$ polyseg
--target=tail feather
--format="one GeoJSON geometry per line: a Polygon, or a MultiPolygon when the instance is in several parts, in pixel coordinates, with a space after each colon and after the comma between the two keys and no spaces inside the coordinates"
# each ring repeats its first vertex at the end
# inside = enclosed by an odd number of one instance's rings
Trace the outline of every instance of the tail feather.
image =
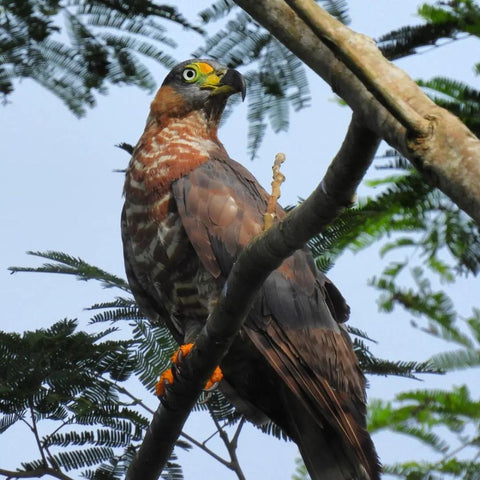
{"type": "Polygon", "coordinates": [[[289,403],[288,433],[296,443],[312,480],[380,480],[380,468],[373,444],[366,431],[361,441],[365,456],[369,459],[369,465],[364,465],[359,459],[354,448],[349,447],[328,425],[321,425],[303,408],[295,401],[289,403]]]}

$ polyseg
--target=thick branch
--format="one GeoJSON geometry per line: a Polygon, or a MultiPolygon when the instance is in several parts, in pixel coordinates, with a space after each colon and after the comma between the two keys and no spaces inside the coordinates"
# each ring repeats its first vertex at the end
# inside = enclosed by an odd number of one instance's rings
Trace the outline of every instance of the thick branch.
{"type": "MultiPolygon", "coordinates": [[[[402,97],[395,95],[395,91],[389,83],[389,78],[385,79],[377,76],[379,68],[382,68],[382,63],[385,59],[381,53],[376,47],[370,48],[369,43],[373,43],[372,39],[354,32],[330,15],[311,0],[285,0],[299,17],[309,26],[312,31],[362,83],[373,95],[394,117],[398,122],[408,130],[416,132],[420,135],[426,135],[428,131],[428,122],[411,107],[402,97]]],[[[387,64],[387,68],[391,68],[391,64],[387,64]]]]}
{"type": "Polygon", "coordinates": [[[459,119],[433,103],[407,74],[384,58],[371,39],[354,32],[327,14],[312,0],[234,0],[238,4],[327,82],[337,94],[345,100],[366,126],[407,157],[429,182],[443,191],[462,209],[480,224],[480,142],[459,119]]]}
{"type": "Polygon", "coordinates": [[[169,458],[176,440],[189,413],[206,381],[227,351],[234,337],[241,327],[259,289],[269,274],[297,249],[301,248],[310,238],[324,229],[346,206],[350,205],[356,189],[371,161],[378,145],[378,137],[353,119],[346,138],[339,152],[333,161],[321,183],[305,202],[291,212],[285,219],[254,239],[240,255],[227,280],[215,309],[198,337],[191,352],[182,362],[181,373],[167,392],[155,414],[141,447],[127,474],[127,480],[152,480],[157,479],[169,458]]]}

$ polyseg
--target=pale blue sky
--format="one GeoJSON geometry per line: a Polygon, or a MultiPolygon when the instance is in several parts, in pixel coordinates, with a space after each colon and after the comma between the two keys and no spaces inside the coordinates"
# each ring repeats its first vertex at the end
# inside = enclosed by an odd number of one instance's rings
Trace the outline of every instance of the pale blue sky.
{"type": "MultiPolygon", "coordinates": [[[[9,105],[0,108],[0,139],[2,147],[2,174],[0,178],[1,218],[0,297],[3,311],[0,328],[13,331],[45,327],[64,317],[79,318],[84,326],[89,318],[83,307],[113,298],[113,292],[101,290],[97,285],[81,283],[62,277],[21,274],[12,276],[6,270],[9,265],[31,265],[35,261],[24,254],[28,250],[60,250],[82,258],[111,272],[124,276],[119,226],[123,175],[112,171],[126,166],[128,155],[113,146],[122,141],[135,143],[142,131],[152,96],[133,87],[112,87],[108,96],[98,98],[98,106],[81,119],[75,118],[58,99],[31,81],[26,80],[17,85],[9,105]]],[[[286,205],[308,195],[317,184],[342,141],[350,118],[349,110],[333,102],[330,88],[319,77],[309,74],[313,99],[311,108],[291,116],[291,130],[278,136],[269,132],[256,161],[250,162],[246,152],[246,109],[244,105],[237,107],[220,133],[220,137],[232,157],[242,162],[266,186],[270,184],[271,166],[275,153],[282,150],[288,158],[283,170],[286,176],[281,203],[286,205]]],[[[378,314],[375,293],[366,283],[369,277],[380,272],[380,259],[375,251],[345,255],[330,273],[352,307],[351,324],[368,331],[380,343],[373,349],[378,355],[394,359],[423,360],[445,346],[409,328],[410,317],[401,312],[390,315],[378,314]]],[[[294,471],[295,445],[268,438],[249,426],[242,435],[239,448],[240,461],[248,479],[288,479],[294,471]]],[[[464,80],[479,88],[480,79],[473,76],[470,53],[479,46],[474,40],[464,40],[397,63],[414,78],[442,75],[464,80]]],[[[416,0],[350,0],[351,28],[373,37],[415,21],[416,0]]],[[[395,392],[409,388],[438,386],[468,382],[479,395],[480,385],[478,372],[438,378],[426,377],[424,384],[406,380],[370,378],[369,397],[391,398],[395,392]]],[[[14,469],[22,460],[37,457],[29,433],[19,426],[0,437],[0,467],[14,469]]],[[[186,479],[232,479],[237,477],[196,449],[192,453],[180,454],[186,479]]],[[[397,441],[390,435],[382,434],[374,437],[381,458],[387,462],[409,458],[420,458],[426,451],[413,442],[397,441]]],[[[478,280],[461,280],[452,290],[461,312],[468,316],[470,306],[478,297],[478,280]]],[[[180,47],[173,54],[180,60],[188,58],[201,43],[200,36],[172,28],[180,47]]],[[[214,431],[213,424],[195,412],[187,423],[186,431],[201,440],[214,431]]],[[[208,1],[177,1],[179,9],[191,18],[208,1]]],[[[136,392],[154,408],[156,401],[151,394],[138,388],[136,392]]],[[[154,63],[152,68],[159,85],[167,71],[154,63]]]]}

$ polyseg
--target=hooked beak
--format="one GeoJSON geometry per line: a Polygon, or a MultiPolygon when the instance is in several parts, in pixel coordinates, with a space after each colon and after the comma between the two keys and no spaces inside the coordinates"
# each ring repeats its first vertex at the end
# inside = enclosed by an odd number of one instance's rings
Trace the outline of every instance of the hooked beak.
{"type": "Polygon", "coordinates": [[[246,95],[246,84],[244,78],[237,70],[232,69],[228,69],[223,72],[214,72],[208,76],[201,88],[207,88],[212,90],[210,95],[215,96],[221,94],[228,96],[235,93],[241,93],[243,101],[246,95]]]}

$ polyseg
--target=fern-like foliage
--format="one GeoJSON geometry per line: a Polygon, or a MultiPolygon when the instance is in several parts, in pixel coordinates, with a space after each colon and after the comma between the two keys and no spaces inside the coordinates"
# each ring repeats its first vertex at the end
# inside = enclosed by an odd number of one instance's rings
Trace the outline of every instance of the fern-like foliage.
{"type": "MultiPolygon", "coordinates": [[[[476,274],[480,269],[480,233],[476,224],[453,204],[444,194],[428,185],[397,153],[389,152],[394,160],[382,166],[382,171],[392,170],[392,175],[367,182],[370,186],[382,188],[383,191],[374,198],[367,197],[359,200],[357,206],[344,212],[324,233],[312,239],[310,245],[320,269],[326,271],[332,266],[336,258],[347,248],[356,251],[363,249],[382,239],[395,233],[394,239],[382,245],[381,254],[385,255],[392,250],[408,248],[417,252],[418,256],[424,260],[425,264],[445,281],[452,281],[457,274],[476,274]],[[452,256],[452,263],[447,265],[443,255],[446,250],[452,256]]],[[[401,268],[400,264],[388,268],[401,268]]]]}
{"type": "Polygon", "coordinates": [[[460,31],[476,36],[480,36],[480,5],[477,0],[438,0],[434,4],[424,3],[419,7],[418,12],[421,17],[428,21],[436,24],[450,22],[455,22],[460,31]]]}
{"type": "Polygon", "coordinates": [[[193,26],[173,7],[157,4],[149,0],[140,2],[129,0],[114,2],[107,1],[75,0],[66,4],[57,0],[24,0],[20,2],[5,2],[0,10],[0,93],[6,98],[14,90],[14,79],[31,78],[56,95],[78,116],[83,115],[86,107],[95,106],[95,92],[106,93],[108,84],[134,84],[144,89],[152,90],[156,84],[143,59],[151,58],[170,69],[175,62],[170,53],[175,46],[175,41],[166,35],[165,23],[173,22],[190,29],[201,30],[193,26]],[[69,40],[65,41],[65,32],[69,40]]]}
{"type": "Polygon", "coordinates": [[[460,33],[458,27],[457,23],[451,20],[437,23],[430,22],[420,25],[402,27],[383,35],[377,39],[377,43],[384,56],[391,60],[395,60],[407,56],[416,54],[423,47],[437,45],[440,39],[450,38],[451,39],[456,39],[460,33]]]}
{"type": "Polygon", "coordinates": [[[455,40],[470,35],[479,36],[480,10],[478,2],[471,0],[452,0],[448,1],[437,1],[435,5],[424,3],[418,9],[418,15],[426,21],[423,25],[406,26],[387,33],[377,39],[378,46],[386,57],[393,60],[409,55],[420,53],[422,47],[435,46],[442,40],[455,40]]]}
{"type": "MultiPolygon", "coordinates": [[[[414,287],[400,287],[396,281],[397,272],[392,273],[384,269],[383,275],[378,278],[374,277],[370,283],[382,292],[379,298],[379,305],[382,310],[388,312],[392,311],[394,307],[398,306],[403,308],[415,317],[425,320],[426,324],[418,327],[424,332],[428,334],[456,344],[468,350],[475,349],[474,341],[470,333],[465,331],[464,326],[460,323],[452,301],[444,291],[436,291],[432,289],[430,280],[426,277],[422,268],[418,266],[411,270],[411,277],[414,281],[414,287]]],[[[414,327],[418,326],[416,322],[411,322],[414,327]]],[[[473,319],[471,325],[476,325],[473,319]]],[[[472,327],[472,333],[475,333],[474,327],[472,327]]]]}
{"type": "Polygon", "coordinates": [[[477,478],[480,471],[475,460],[480,454],[478,431],[480,424],[480,402],[473,400],[467,387],[461,386],[448,391],[436,390],[419,390],[398,394],[393,402],[377,401],[370,402],[369,417],[369,429],[374,432],[382,430],[387,430],[408,436],[426,445],[436,452],[440,460],[428,462],[405,462],[384,466],[384,471],[399,477],[410,479],[453,478],[469,480],[477,478]],[[447,441],[445,431],[451,436],[447,441]],[[456,441],[452,442],[452,436],[456,441]]]}
{"type": "Polygon", "coordinates": [[[55,263],[46,263],[39,267],[8,267],[12,273],[25,272],[51,273],[72,275],[76,276],[78,280],[87,281],[92,280],[99,281],[103,287],[109,288],[113,287],[118,288],[124,291],[130,292],[128,284],[125,280],[111,274],[80,259],[61,252],[54,251],[38,252],[29,251],[27,254],[52,261],[55,263]]]}
{"type": "MultiPolygon", "coordinates": [[[[275,132],[284,131],[289,127],[289,112],[291,108],[297,110],[309,105],[310,95],[305,72],[302,62],[256,23],[245,12],[237,13],[235,18],[229,21],[224,28],[208,39],[205,46],[194,53],[195,57],[207,55],[220,61],[231,67],[254,64],[255,68],[245,72],[248,88],[249,150],[254,158],[260,144],[265,135],[268,122],[275,132]]],[[[209,19],[216,18],[220,15],[219,10],[209,11],[200,14],[209,19]]]]}
{"type": "MultiPolygon", "coordinates": [[[[159,348],[156,344],[159,338],[133,339],[125,341],[103,339],[116,329],[109,329],[93,334],[77,331],[77,322],[73,320],[62,320],[49,328],[25,332],[21,334],[0,332],[0,415],[0,433],[4,432],[17,422],[26,422],[39,438],[40,459],[33,459],[22,463],[22,473],[30,472],[32,477],[37,469],[52,468],[59,471],[82,470],[85,478],[102,478],[117,479],[124,478],[127,469],[149,423],[148,419],[139,409],[140,401],[130,393],[124,384],[132,376],[144,371],[146,360],[141,358],[140,350],[148,340],[151,348],[159,348]],[[48,431],[48,425],[38,429],[38,423],[49,420],[51,433],[40,435],[40,431],[48,431]]],[[[183,479],[180,467],[172,456],[163,478],[174,479],[183,479]]],[[[191,448],[186,441],[178,441],[177,448],[191,448]]]]}
{"type": "Polygon", "coordinates": [[[65,319],[48,328],[25,332],[21,334],[0,332],[0,409],[3,431],[19,421],[26,422],[39,437],[39,447],[42,453],[42,459],[23,462],[22,467],[24,471],[34,470],[40,466],[49,467],[66,471],[97,465],[114,457],[114,448],[127,446],[140,440],[147,421],[131,410],[122,424],[119,420],[121,409],[128,410],[122,404],[116,384],[126,380],[133,372],[133,360],[132,341],[99,340],[109,331],[93,334],[77,331],[77,321],[65,319]],[[52,433],[41,436],[37,427],[38,423],[45,420],[54,421],[52,433]],[[88,425],[90,430],[78,430],[79,425],[88,425]],[[114,422],[111,415],[114,410],[116,414],[114,422]],[[87,410],[90,417],[85,421],[87,410]]]}
{"type": "Polygon", "coordinates": [[[450,371],[471,368],[480,366],[480,313],[478,309],[474,309],[471,316],[466,319],[459,318],[452,301],[446,292],[433,290],[429,279],[425,277],[423,269],[417,266],[412,270],[411,275],[415,283],[413,287],[400,287],[396,281],[397,269],[384,270],[382,277],[371,279],[371,284],[382,292],[379,299],[380,308],[387,312],[396,307],[401,307],[418,320],[412,321],[412,325],[427,334],[453,344],[456,349],[443,352],[432,357],[429,362],[433,367],[445,371],[450,371]]]}

